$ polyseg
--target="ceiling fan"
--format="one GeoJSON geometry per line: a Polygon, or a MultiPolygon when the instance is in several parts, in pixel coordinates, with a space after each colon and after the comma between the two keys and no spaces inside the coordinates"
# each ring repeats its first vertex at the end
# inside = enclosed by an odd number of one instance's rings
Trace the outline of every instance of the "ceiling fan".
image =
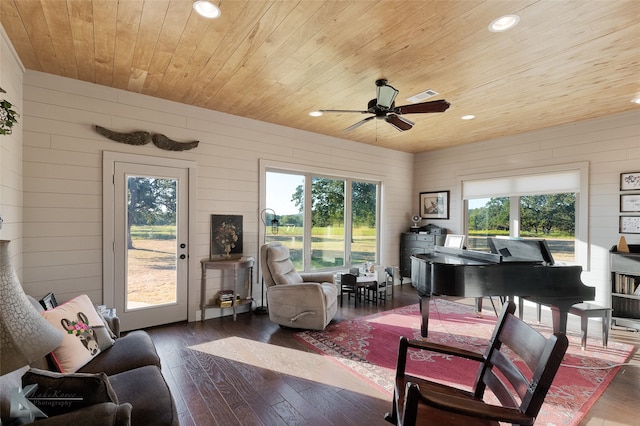
{"type": "Polygon", "coordinates": [[[395,107],[395,99],[399,92],[398,90],[387,84],[387,79],[380,79],[375,82],[377,89],[377,97],[368,102],[367,109],[362,111],[356,110],[318,110],[323,113],[349,113],[374,114],[344,129],[343,132],[348,132],[375,118],[384,120],[395,128],[400,131],[410,130],[415,123],[403,117],[402,114],[429,113],[440,113],[446,111],[450,105],[446,100],[438,100],[400,106],[395,107]]]}

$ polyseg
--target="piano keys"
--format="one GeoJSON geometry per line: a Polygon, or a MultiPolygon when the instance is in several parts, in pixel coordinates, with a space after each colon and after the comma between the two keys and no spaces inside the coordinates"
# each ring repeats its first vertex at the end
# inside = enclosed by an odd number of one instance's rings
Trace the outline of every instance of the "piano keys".
{"type": "Polygon", "coordinates": [[[418,290],[422,318],[421,335],[427,338],[428,330],[429,303],[431,295],[481,298],[486,296],[523,297],[538,303],[551,305],[554,332],[566,332],[568,310],[573,304],[595,299],[595,288],[583,284],[580,277],[582,270],[582,266],[565,266],[555,265],[545,240],[502,239],[489,238],[489,243],[492,253],[436,246],[427,253],[412,255],[412,285],[418,290]]]}

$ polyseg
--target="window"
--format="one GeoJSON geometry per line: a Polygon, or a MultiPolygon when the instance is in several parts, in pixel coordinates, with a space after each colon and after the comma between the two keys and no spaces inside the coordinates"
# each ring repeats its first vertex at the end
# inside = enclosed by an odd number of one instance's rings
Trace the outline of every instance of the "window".
{"type": "Polygon", "coordinates": [[[490,251],[487,238],[499,235],[509,235],[510,221],[509,215],[510,207],[510,201],[509,197],[498,197],[494,198],[487,198],[471,199],[467,201],[467,241],[466,245],[469,250],[490,251]]]}
{"type": "Polygon", "coordinates": [[[304,271],[342,268],[367,262],[377,263],[378,229],[378,204],[380,183],[335,176],[323,176],[313,173],[304,173],[275,169],[265,169],[265,182],[264,195],[266,211],[263,217],[265,222],[264,241],[279,241],[290,248],[291,257],[296,269],[304,271]],[[276,213],[279,224],[277,233],[273,233],[270,225],[272,210],[276,213]]]}
{"type": "Polygon", "coordinates": [[[576,258],[575,253],[576,193],[564,193],[562,194],[548,194],[520,197],[519,209],[520,231],[519,236],[525,238],[541,238],[546,240],[555,261],[575,263],[576,258]]]}
{"type": "Polygon", "coordinates": [[[311,270],[337,266],[344,266],[345,240],[345,195],[346,181],[342,179],[337,179],[318,177],[311,177],[311,214],[312,218],[311,225],[311,270]]]}
{"type": "Polygon", "coordinates": [[[487,237],[506,236],[525,238],[545,239],[551,251],[555,261],[567,262],[571,263],[575,262],[575,208],[576,194],[571,192],[566,194],[546,194],[542,195],[503,197],[468,200],[467,220],[468,238],[468,248],[481,251],[489,251],[487,237]],[[512,203],[518,207],[513,217],[510,207],[512,203]],[[511,223],[518,224],[512,230],[511,223]]]}
{"type": "Polygon", "coordinates": [[[507,173],[461,178],[462,195],[466,206],[464,224],[467,234],[467,248],[476,250],[488,251],[487,237],[498,236],[545,239],[551,250],[555,261],[580,264],[586,267],[588,259],[586,237],[587,233],[588,179],[588,164],[521,170],[512,176],[507,173]]]}
{"type": "Polygon", "coordinates": [[[378,185],[373,183],[353,181],[351,187],[352,224],[351,231],[351,264],[356,265],[367,262],[377,263],[376,251],[377,231],[377,210],[376,206],[378,185]]]}
{"type": "Polygon", "coordinates": [[[262,215],[266,229],[264,235],[264,242],[278,241],[290,248],[290,257],[297,270],[304,270],[304,232],[304,198],[305,176],[297,174],[266,172],[266,204],[267,208],[262,215]],[[271,226],[274,219],[278,220],[278,227],[271,226]]]}

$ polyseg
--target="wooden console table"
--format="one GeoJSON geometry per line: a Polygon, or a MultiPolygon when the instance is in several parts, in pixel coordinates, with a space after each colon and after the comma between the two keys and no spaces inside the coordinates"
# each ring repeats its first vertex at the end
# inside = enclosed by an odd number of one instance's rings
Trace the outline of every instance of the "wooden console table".
{"type": "MultiPolygon", "coordinates": [[[[205,259],[201,261],[202,272],[201,281],[201,300],[200,304],[201,314],[201,321],[205,320],[205,313],[206,309],[212,307],[224,309],[219,303],[210,305],[206,305],[206,281],[207,269],[222,270],[220,271],[231,270],[234,272],[233,294],[233,301],[230,306],[233,310],[233,319],[236,320],[237,311],[237,307],[246,304],[251,304],[253,300],[252,295],[252,289],[254,257],[243,257],[239,259],[215,260],[205,259]],[[248,291],[248,298],[238,300],[238,271],[243,269],[249,269],[249,281],[245,284],[248,291]]],[[[223,285],[221,289],[224,289],[224,282],[223,285]]]]}

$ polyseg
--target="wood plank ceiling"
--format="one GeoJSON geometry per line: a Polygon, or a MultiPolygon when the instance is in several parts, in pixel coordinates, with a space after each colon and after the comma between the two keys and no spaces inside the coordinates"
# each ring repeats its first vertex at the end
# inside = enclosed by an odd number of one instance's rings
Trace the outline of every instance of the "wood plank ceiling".
{"type": "Polygon", "coordinates": [[[223,16],[215,20],[206,20],[193,12],[190,0],[1,0],[0,21],[26,68],[108,86],[286,126],[409,152],[420,152],[543,128],[640,108],[630,100],[640,94],[640,0],[507,0],[367,1],[219,0],[223,16]],[[368,101],[376,97],[375,79],[385,78],[400,91],[396,105],[409,104],[405,99],[429,88],[452,104],[445,113],[407,115],[415,124],[414,129],[400,133],[382,120],[373,120],[346,134],[342,130],[366,116],[355,114],[328,114],[314,119],[307,114],[316,109],[365,109],[368,101]],[[521,22],[509,32],[493,33],[486,30],[493,18],[514,13],[520,16],[521,22]],[[460,120],[465,114],[475,114],[475,120],[460,120]]]}

